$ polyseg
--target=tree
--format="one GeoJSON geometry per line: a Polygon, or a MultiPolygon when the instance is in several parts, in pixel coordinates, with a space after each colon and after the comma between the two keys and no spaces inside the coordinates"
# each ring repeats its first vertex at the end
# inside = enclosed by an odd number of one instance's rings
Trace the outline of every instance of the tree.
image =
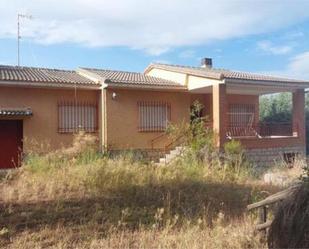
{"type": "MultiPolygon", "coordinates": [[[[263,122],[292,122],[292,93],[279,93],[277,94],[267,95],[260,97],[260,120],[263,122]]],[[[309,154],[309,95],[306,93],[305,104],[306,126],[307,149],[307,154],[309,154]]]]}
{"type": "MultiPolygon", "coordinates": [[[[266,95],[261,97],[260,100],[260,120],[266,122],[288,122],[292,120],[292,97],[291,93],[278,93],[280,94],[266,95]]],[[[308,105],[309,107],[309,103],[308,101],[308,105]]]]}

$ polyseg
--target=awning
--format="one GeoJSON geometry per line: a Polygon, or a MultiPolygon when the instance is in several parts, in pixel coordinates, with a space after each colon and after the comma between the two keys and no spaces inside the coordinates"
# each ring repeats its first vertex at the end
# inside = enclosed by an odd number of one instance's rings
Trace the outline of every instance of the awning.
{"type": "Polygon", "coordinates": [[[0,117],[3,116],[31,116],[33,114],[31,109],[29,108],[1,108],[0,106],[0,117]]]}

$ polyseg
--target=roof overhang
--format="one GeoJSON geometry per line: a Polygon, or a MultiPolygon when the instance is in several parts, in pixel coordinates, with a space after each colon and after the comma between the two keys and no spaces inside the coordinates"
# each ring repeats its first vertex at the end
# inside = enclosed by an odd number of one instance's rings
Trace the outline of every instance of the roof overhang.
{"type": "Polygon", "coordinates": [[[234,94],[261,95],[282,92],[293,92],[299,89],[305,89],[309,88],[309,82],[307,81],[298,80],[283,78],[267,76],[262,76],[257,79],[255,74],[252,74],[245,78],[241,74],[239,78],[234,75],[230,77],[219,71],[211,73],[212,72],[206,72],[210,75],[207,76],[199,70],[194,70],[194,68],[169,65],[151,64],[145,69],[145,73],[149,73],[153,69],[175,72],[186,75],[186,80],[188,87],[189,92],[198,94],[211,93],[213,85],[222,84],[226,84],[227,88],[227,93],[234,94]]]}
{"type": "Polygon", "coordinates": [[[215,80],[206,78],[201,81],[197,83],[193,83],[191,87],[189,83],[189,92],[199,94],[212,93],[212,86],[218,84],[226,84],[227,92],[229,94],[257,95],[261,95],[268,94],[283,92],[293,92],[299,89],[304,89],[309,88],[309,83],[300,83],[278,82],[248,80],[233,79],[215,80]]]}
{"type": "Polygon", "coordinates": [[[163,91],[169,91],[186,92],[188,91],[187,87],[171,86],[150,85],[142,84],[136,84],[118,83],[105,83],[104,85],[105,87],[103,88],[122,89],[129,89],[134,90],[132,89],[140,90],[144,90],[163,91]]]}
{"type": "Polygon", "coordinates": [[[298,83],[280,82],[262,81],[250,80],[230,79],[225,79],[225,81],[224,81],[227,86],[227,92],[233,94],[238,94],[259,95],[268,94],[282,92],[293,92],[297,90],[298,89],[304,89],[309,88],[309,83],[298,83]]]}

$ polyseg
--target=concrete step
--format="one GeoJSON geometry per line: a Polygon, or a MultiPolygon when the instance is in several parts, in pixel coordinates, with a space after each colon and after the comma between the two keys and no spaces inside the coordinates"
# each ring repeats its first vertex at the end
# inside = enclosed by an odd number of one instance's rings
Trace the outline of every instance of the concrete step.
{"type": "Polygon", "coordinates": [[[181,148],[173,150],[169,153],[174,156],[178,156],[182,154],[183,154],[184,150],[184,148],[181,148]]]}
{"type": "Polygon", "coordinates": [[[160,158],[158,164],[160,165],[164,164],[167,164],[174,160],[178,157],[182,155],[184,151],[185,148],[182,146],[178,146],[176,147],[163,157],[160,158]]]}

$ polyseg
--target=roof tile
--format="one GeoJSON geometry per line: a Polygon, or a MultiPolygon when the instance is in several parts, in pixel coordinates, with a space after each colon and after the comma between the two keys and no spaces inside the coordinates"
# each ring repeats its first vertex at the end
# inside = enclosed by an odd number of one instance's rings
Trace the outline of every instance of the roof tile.
{"type": "Polygon", "coordinates": [[[176,82],[159,78],[147,75],[142,73],[130,72],[120,71],[101,69],[85,68],[81,69],[92,73],[93,74],[97,75],[105,80],[106,83],[123,84],[145,85],[158,86],[174,87],[179,88],[186,88],[180,84],[176,82]]]}
{"type": "Polygon", "coordinates": [[[145,72],[152,68],[156,68],[166,70],[183,73],[204,77],[211,78],[219,80],[226,79],[244,80],[263,81],[275,82],[284,83],[309,83],[309,81],[293,79],[284,78],[258,74],[245,72],[226,70],[228,69],[218,69],[210,68],[194,67],[177,65],[163,64],[159,63],[155,63],[150,65],[146,68],[145,72]]]}
{"type": "Polygon", "coordinates": [[[0,66],[0,81],[29,82],[51,83],[70,84],[79,84],[83,85],[98,84],[88,79],[80,75],[74,71],[66,70],[53,69],[41,68],[28,67],[12,66],[0,66]]]}

